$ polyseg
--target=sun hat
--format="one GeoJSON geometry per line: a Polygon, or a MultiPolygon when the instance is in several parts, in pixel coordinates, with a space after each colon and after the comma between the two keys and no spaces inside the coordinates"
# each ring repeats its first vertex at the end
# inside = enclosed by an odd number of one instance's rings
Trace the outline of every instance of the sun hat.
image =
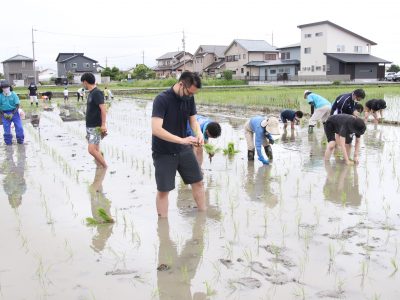
{"type": "Polygon", "coordinates": [[[280,134],[279,126],[279,122],[277,118],[272,116],[263,120],[260,125],[262,126],[260,127],[265,127],[266,131],[271,134],[276,135],[280,134]]]}

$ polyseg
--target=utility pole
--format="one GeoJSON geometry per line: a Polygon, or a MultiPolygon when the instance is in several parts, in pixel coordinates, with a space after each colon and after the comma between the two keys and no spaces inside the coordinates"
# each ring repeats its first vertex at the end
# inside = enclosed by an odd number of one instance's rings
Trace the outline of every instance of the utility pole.
{"type": "Polygon", "coordinates": [[[183,71],[185,71],[185,38],[184,29],[183,31],[183,36],[182,40],[183,50],[183,71]]]}
{"type": "Polygon", "coordinates": [[[105,67],[107,68],[108,66],[107,55],[105,59],[106,65],[105,67]]]}
{"type": "Polygon", "coordinates": [[[274,39],[273,30],[272,33],[272,47],[274,44],[274,39]]]}
{"type": "Polygon", "coordinates": [[[144,66],[144,49],[142,52],[142,63],[144,66]]]}
{"type": "Polygon", "coordinates": [[[33,59],[33,69],[34,83],[36,86],[36,71],[35,56],[34,37],[34,31],[36,31],[32,26],[32,43],[33,59]]]}

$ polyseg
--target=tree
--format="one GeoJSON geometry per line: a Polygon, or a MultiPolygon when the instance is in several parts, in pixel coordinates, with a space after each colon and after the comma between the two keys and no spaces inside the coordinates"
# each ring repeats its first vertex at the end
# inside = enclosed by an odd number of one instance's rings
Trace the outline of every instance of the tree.
{"type": "Polygon", "coordinates": [[[102,71],[101,76],[105,77],[109,76],[111,80],[118,80],[118,76],[119,77],[121,72],[120,71],[117,67],[113,66],[115,67],[111,68],[107,67],[102,71]]]}
{"type": "Polygon", "coordinates": [[[4,74],[0,72],[0,79],[4,79],[4,74]]]}
{"type": "Polygon", "coordinates": [[[147,65],[142,64],[138,64],[135,68],[132,75],[134,79],[144,79],[155,78],[155,72],[151,69],[146,66],[147,65]]]}
{"type": "Polygon", "coordinates": [[[74,73],[70,71],[68,71],[66,76],[69,83],[72,83],[74,79],[74,73]]]}
{"type": "Polygon", "coordinates": [[[400,69],[399,65],[392,64],[387,71],[388,72],[399,72],[400,70],[400,69]]]}
{"type": "Polygon", "coordinates": [[[227,80],[232,80],[233,74],[234,73],[230,70],[224,70],[223,73],[224,79],[227,80]]]}

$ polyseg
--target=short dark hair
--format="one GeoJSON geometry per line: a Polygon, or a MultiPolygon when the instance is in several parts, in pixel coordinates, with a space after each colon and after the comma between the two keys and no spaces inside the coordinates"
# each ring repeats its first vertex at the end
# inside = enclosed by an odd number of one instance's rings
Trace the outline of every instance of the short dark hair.
{"type": "Polygon", "coordinates": [[[215,138],[219,137],[221,134],[221,127],[219,123],[217,122],[211,122],[207,125],[206,129],[208,132],[210,137],[215,138]]]}
{"type": "Polygon", "coordinates": [[[361,103],[356,103],[355,106],[355,110],[359,112],[360,113],[362,113],[364,109],[363,105],[359,104],[361,103]]]}
{"type": "Polygon", "coordinates": [[[365,98],[365,91],[362,89],[357,89],[353,91],[353,93],[355,96],[360,98],[363,99],[365,98]]]}
{"type": "Polygon", "coordinates": [[[364,134],[365,130],[366,130],[366,126],[364,120],[360,118],[356,118],[354,122],[354,126],[353,124],[355,131],[356,129],[356,133],[361,135],[364,134]]]}
{"type": "Polygon", "coordinates": [[[90,84],[95,84],[96,80],[94,75],[91,73],[84,73],[81,77],[81,82],[84,82],[85,81],[90,84]]]}
{"type": "Polygon", "coordinates": [[[296,111],[295,114],[298,118],[302,118],[303,116],[303,112],[301,111],[296,111]]]}
{"type": "Polygon", "coordinates": [[[378,102],[378,104],[381,109],[385,109],[387,107],[386,105],[386,101],[382,99],[378,99],[377,104],[378,102]]]}
{"type": "Polygon", "coordinates": [[[202,85],[201,80],[198,74],[193,72],[188,71],[184,71],[181,75],[179,79],[179,81],[184,83],[187,88],[191,87],[193,85],[197,88],[201,88],[202,85]]]}

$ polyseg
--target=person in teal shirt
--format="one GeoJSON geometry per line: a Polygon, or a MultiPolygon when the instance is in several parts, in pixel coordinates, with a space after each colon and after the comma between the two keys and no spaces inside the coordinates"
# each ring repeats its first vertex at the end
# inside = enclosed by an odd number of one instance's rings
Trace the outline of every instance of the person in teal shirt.
{"type": "MultiPolygon", "coordinates": [[[[202,133],[205,145],[207,143],[208,143],[209,138],[218,138],[221,134],[221,127],[219,123],[211,120],[211,119],[205,116],[197,114],[196,119],[200,126],[200,129],[202,133]]],[[[202,147],[194,147],[194,152],[197,160],[201,168],[202,165],[203,159],[203,151],[202,147]]],[[[196,136],[196,134],[195,134],[190,126],[189,121],[187,124],[187,136],[196,136]]]]}
{"type": "Polygon", "coordinates": [[[319,120],[320,121],[324,124],[330,115],[331,107],[331,102],[319,95],[308,90],[307,89],[304,93],[304,99],[307,99],[307,101],[311,106],[311,112],[312,116],[309,120],[309,128],[308,132],[311,133],[313,132],[313,129],[319,120]]]}
{"type": "Polygon", "coordinates": [[[2,119],[3,126],[4,132],[4,140],[7,146],[12,144],[11,124],[14,123],[17,141],[18,144],[23,144],[24,140],[24,133],[20,116],[18,110],[20,102],[19,97],[12,90],[12,88],[8,81],[4,80],[0,83],[0,115],[2,119]]]}

